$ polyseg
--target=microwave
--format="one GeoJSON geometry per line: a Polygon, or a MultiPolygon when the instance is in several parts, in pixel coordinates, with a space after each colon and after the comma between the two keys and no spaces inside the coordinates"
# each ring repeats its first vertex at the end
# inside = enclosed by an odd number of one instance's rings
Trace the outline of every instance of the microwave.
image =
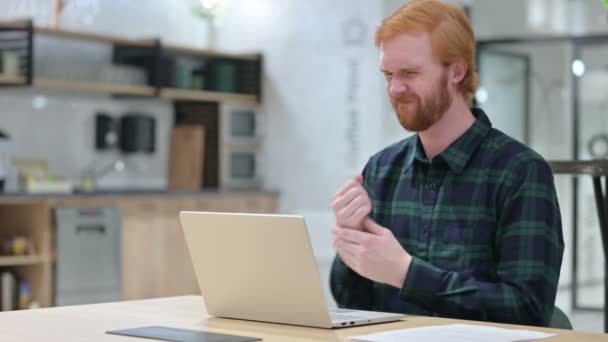
{"type": "Polygon", "coordinates": [[[221,187],[227,189],[257,189],[261,188],[261,171],[262,165],[260,156],[259,145],[227,144],[223,144],[221,153],[220,182],[221,187]]]}
{"type": "Polygon", "coordinates": [[[262,136],[262,128],[261,115],[257,107],[238,106],[222,104],[220,112],[220,122],[222,142],[230,144],[260,144],[262,136]]]}

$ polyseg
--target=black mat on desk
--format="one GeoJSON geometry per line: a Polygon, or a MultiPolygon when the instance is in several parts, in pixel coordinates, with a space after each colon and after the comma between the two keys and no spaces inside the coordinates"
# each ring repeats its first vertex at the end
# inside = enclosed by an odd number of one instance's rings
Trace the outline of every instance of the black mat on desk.
{"type": "Polygon", "coordinates": [[[107,331],[108,334],[120,335],[145,338],[165,341],[182,342],[242,342],[259,341],[263,340],[259,338],[222,334],[200,331],[189,330],[157,326],[149,326],[147,327],[143,327],[121,330],[107,331]]]}

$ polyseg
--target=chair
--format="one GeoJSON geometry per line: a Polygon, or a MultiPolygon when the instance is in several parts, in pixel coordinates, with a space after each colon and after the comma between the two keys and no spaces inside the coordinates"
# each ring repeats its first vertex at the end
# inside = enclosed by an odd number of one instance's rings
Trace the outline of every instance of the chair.
{"type": "Polygon", "coordinates": [[[552,315],[549,325],[550,328],[564,329],[569,330],[573,330],[573,327],[568,317],[567,316],[559,307],[555,306],[552,315]]]}

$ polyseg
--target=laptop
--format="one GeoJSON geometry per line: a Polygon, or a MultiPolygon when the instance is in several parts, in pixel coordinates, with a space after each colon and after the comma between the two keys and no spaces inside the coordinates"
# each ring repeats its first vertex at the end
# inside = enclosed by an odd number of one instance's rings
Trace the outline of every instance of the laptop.
{"type": "Polygon", "coordinates": [[[303,216],[201,212],[181,211],[179,216],[200,289],[209,314],[218,317],[277,323],[324,328],[338,328],[401,320],[405,315],[400,314],[342,309],[329,309],[326,304],[318,271],[303,216]]]}

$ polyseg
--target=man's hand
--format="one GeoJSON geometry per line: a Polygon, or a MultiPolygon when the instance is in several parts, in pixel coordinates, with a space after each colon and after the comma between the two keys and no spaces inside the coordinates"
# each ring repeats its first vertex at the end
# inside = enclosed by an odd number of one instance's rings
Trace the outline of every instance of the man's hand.
{"type": "Polygon", "coordinates": [[[335,195],[332,203],[332,207],[336,220],[337,225],[346,228],[356,229],[362,231],[364,219],[368,216],[372,209],[372,204],[367,192],[363,186],[363,177],[359,175],[353,179],[348,181],[335,195]]]}
{"type": "Polygon", "coordinates": [[[332,230],[333,238],[333,244],[337,251],[340,258],[346,265],[359,274],[364,277],[377,282],[384,283],[399,288],[403,287],[412,258],[408,252],[404,250],[391,231],[379,225],[370,218],[365,218],[364,223],[364,231],[353,230],[337,226],[332,230]]]}

